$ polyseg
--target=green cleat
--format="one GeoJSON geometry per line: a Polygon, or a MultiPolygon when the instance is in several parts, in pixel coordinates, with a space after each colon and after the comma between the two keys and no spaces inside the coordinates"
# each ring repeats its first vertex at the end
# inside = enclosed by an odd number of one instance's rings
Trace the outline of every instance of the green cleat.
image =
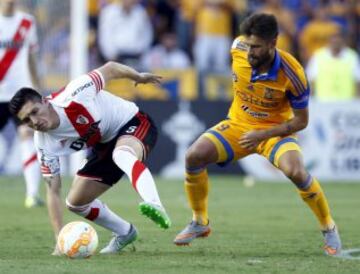
{"type": "Polygon", "coordinates": [[[164,208],[158,205],[153,204],[148,202],[141,202],[139,205],[139,209],[142,215],[143,215],[149,218],[157,224],[162,228],[164,229],[168,229],[171,225],[171,221],[164,208]]]}

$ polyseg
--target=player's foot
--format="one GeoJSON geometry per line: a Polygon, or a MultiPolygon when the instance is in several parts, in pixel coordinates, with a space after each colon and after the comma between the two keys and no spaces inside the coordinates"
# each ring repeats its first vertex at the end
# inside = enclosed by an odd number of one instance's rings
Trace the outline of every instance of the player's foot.
{"type": "Polygon", "coordinates": [[[27,198],[26,196],[25,202],[24,204],[26,208],[28,208],[39,207],[44,206],[44,202],[38,197],[34,197],[28,196],[27,198]]]}
{"type": "Polygon", "coordinates": [[[120,252],[120,251],[128,245],[136,240],[137,236],[137,231],[135,227],[131,224],[128,234],[121,236],[114,233],[113,232],[113,237],[110,241],[108,245],[99,252],[102,254],[112,254],[120,252]]]}
{"type": "Polygon", "coordinates": [[[328,255],[332,256],[340,254],[341,250],[341,242],[339,234],[336,226],[335,226],[331,229],[330,229],[323,231],[322,232],[324,238],[325,244],[324,248],[326,256],[327,255],[328,255]]]}
{"type": "Polygon", "coordinates": [[[143,202],[139,204],[139,209],[141,213],[142,214],[149,218],[157,224],[162,228],[164,229],[168,229],[171,225],[171,221],[164,208],[158,205],[153,204],[148,202],[143,202]]]}
{"type": "Polygon", "coordinates": [[[189,224],[176,236],[173,243],[179,246],[184,245],[189,245],[195,238],[206,237],[211,233],[211,229],[209,224],[205,225],[202,225],[193,220],[190,224],[189,224]]]}

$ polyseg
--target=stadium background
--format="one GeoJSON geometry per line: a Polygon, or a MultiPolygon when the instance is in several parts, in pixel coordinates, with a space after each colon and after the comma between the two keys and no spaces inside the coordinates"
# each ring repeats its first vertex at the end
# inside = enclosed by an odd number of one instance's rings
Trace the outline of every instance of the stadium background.
{"type": "MultiPolygon", "coordinates": [[[[125,98],[136,101],[142,109],[150,113],[160,128],[160,136],[158,144],[148,163],[152,171],[164,177],[182,177],[185,151],[191,142],[204,130],[225,117],[232,98],[230,65],[224,68],[220,68],[211,64],[207,67],[198,64],[196,51],[192,49],[199,37],[214,34],[230,41],[238,34],[238,25],[245,16],[253,12],[262,10],[272,12],[281,19],[280,24],[281,32],[278,47],[291,51],[305,67],[310,57],[307,49],[315,46],[306,42],[306,35],[313,35],[310,31],[305,31],[316,15],[317,10],[323,10],[331,21],[340,26],[346,35],[347,44],[358,51],[360,46],[359,32],[360,5],[359,1],[322,0],[279,0],[263,1],[226,0],[186,1],[144,0],[138,2],[147,14],[153,35],[150,43],[141,54],[135,53],[124,57],[120,53],[113,58],[142,70],[151,70],[163,76],[165,81],[158,87],[150,86],[134,87],[129,83],[120,81],[112,82],[107,88],[125,98]],[[176,63],[160,64],[156,61],[146,63],[144,56],[162,42],[162,38],[169,33],[176,37],[176,46],[186,57],[189,63],[176,63]]],[[[47,0],[26,0],[18,1],[25,10],[36,16],[39,40],[39,69],[44,93],[55,91],[67,83],[71,78],[96,67],[108,60],[106,52],[101,47],[101,29],[99,25],[101,14],[107,5],[120,1],[92,0],[63,1],[47,0]]],[[[326,103],[314,99],[311,105],[311,121],[308,129],[300,133],[306,164],[315,176],[328,180],[345,180],[357,181],[360,174],[360,115],[357,98],[346,101],[326,103]]],[[[210,167],[211,172],[226,174],[250,174],[263,180],[277,180],[283,178],[267,162],[254,155],[226,168],[210,167]]],[[[0,173],[5,174],[21,174],[21,163],[17,160],[19,153],[13,125],[9,125],[0,137],[0,173]]],[[[64,159],[65,166],[64,173],[69,174],[76,170],[79,156],[75,161],[64,159]]],[[[208,50],[211,57],[211,50],[204,47],[201,52],[208,50]]],[[[115,28],[113,35],[118,33],[115,28]]]]}

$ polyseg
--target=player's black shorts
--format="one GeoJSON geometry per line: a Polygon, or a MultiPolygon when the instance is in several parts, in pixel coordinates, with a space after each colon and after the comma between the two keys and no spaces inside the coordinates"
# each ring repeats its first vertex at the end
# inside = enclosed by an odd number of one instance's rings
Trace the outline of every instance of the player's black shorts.
{"type": "Polygon", "coordinates": [[[135,137],[143,143],[147,156],[156,143],[158,133],[155,125],[151,118],[146,114],[142,112],[138,112],[129,122],[120,129],[116,137],[106,143],[100,143],[94,146],[89,153],[85,166],[76,173],[81,176],[92,178],[95,180],[111,186],[121,179],[124,173],[113,161],[112,154],[117,141],[120,136],[130,135],[135,137]]]}
{"type": "Polygon", "coordinates": [[[7,102],[0,102],[0,130],[2,130],[9,121],[12,120],[14,121],[16,126],[20,125],[20,121],[13,116],[10,112],[9,107],[9,103],[7,102]]]}

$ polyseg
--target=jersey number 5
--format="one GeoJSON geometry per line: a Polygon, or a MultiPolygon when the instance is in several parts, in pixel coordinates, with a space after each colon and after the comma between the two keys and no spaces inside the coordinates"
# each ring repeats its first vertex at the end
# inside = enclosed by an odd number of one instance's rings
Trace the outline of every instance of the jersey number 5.
{"type": "Polygon", "coordinates": [[[135,131],[137,127],[138,126],[130,126],[125,132],[130,134],[135,132],[135,131]]]}

